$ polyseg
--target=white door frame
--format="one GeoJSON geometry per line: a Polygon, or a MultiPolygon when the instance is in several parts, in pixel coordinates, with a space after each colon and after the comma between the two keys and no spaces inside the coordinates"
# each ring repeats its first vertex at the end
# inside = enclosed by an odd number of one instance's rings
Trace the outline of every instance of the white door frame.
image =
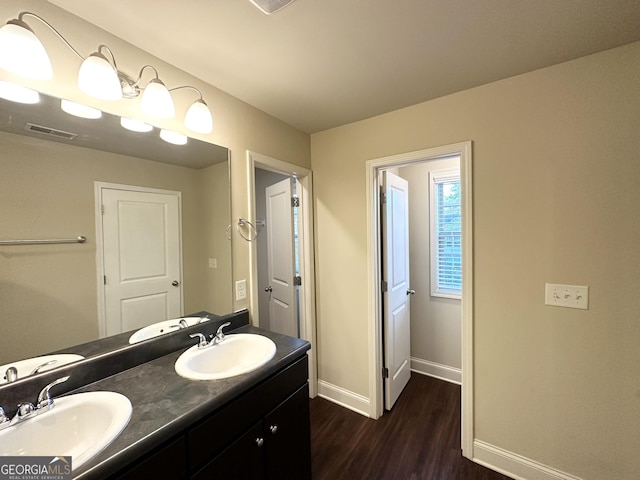
{"type": "MultiPolygon", "coordinates": [[[[301,202],[300,212],[301,224],[298,231],[299,239],[299,251],[300,273],[302,284],[300,288],[300,338],[311,342],[311,348],[308,353],[309,359],[309,383],[310,395],[313,399],[317,394],[316,324],[315,309],[315,292],[313,212],[312,172],[308,169],[261,154],[247,150],[248,214],[250,221],[255,220],[256,212],[255,187],[255,167],[289,176],[295,175],[299,180],[302,192],[297,192],[301,202]]],[[[252,241],[249,266],[250,272],[249,307],[252,322],[255,326],[259,326],[259,308],[257,245],[252,241]]]]}
{"type": "MultiPolygon", "coordinates": [[[[102,189],[110,189],[146,193],[151,193],[171,195],[177,196],[178,200],[179,230],[179,278],[180,285],[183,286],[182,215],[182,208],[181,192],[169,190],[94,181],[95,210],[96,234],[96,267],[97,275],[96,279],[97,291],[97,298],[99,338],[105,337],[107,329],[106,324],[106,313],[104,279],[105,272],[104,263],[103,228],[102,209],[103,202],[102,193],[102,189]]],[[[180,289],[180,315],[184,315],[184,295],[182,286],[180,289]]]]}
{"type": "Polygon", "coordinates": [[[472,218],[472,141],[458,143],[366,161],[367,240],[368,287],[368,305],[369,387],[369,417],[376,419],[382,416],[384,405],[382,370],[382,323],[380,281],[380,250],[379,189],[378,172],[382,169],[403,166],[453,155],[460,155],[462,242],[462,278],[463,282],[462,303],[462,384],[461,443],[463,456],[473,458],[473,320],[473,241],[472,218]]]}

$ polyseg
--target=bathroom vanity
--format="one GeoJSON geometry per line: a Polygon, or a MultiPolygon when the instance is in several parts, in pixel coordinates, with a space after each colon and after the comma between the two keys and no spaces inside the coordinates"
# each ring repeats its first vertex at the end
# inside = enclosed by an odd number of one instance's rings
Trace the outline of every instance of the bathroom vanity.
{"type": "MultiPolygon", "coordinates": [[[[85,480],[127,480],[147,478],[178,479],[311,479],[308,391],[308,363],[306,351],[311,347],[306,341],[248,326],[248,313],[226,319],[233,321],[227,334],[248,333],[266,336],[276,344],[276,353],[272,359],[254,371],[233,377],[216,380],[190,380],[177,374],[174,365],[178,357],[198,339],[189,338],[190,331],[179,331],[161,338],[126,347],[120,354],[127,356],[132,365],[80,386],[74,385],[70,394],[100,391],[117,392],[127,397],[133,406],[130,421],[118,437],[101,452],[73,471],[73,478],[85,480]],[[151,357],[145,356],[144,348],[156,351],[151,357]]],[[[88,378],[84,370],[100,367],[99,358],[93,360],[94,368],[85,361],[23,382],[20,393],[32,382],[40,386],[57,375],[68,375],[88,378]]],[[[209,325],[202,324],[203,333],[214,332],[220,322],[211,321],[209,325]]],[[[61,395],[60,390],[51,392],[54,398],[61,395]]],[[[52,451],[51,455],[62,455],[66,453],[52,451]]]]}

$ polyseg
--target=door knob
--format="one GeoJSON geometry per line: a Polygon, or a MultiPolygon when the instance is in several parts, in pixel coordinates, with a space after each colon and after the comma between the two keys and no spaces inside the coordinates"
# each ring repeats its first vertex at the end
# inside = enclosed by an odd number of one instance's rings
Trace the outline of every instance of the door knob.
{"type": "Polygon", "coordinates": [[[258,447],[262,447],[262,446],[264,443],[264,439],[261,437],[259,437],[255,439],[255,442],[258,447]]]}
{"type": "Polygon", "coordinates": [[[407,290],[406,294],[409,295],[415,295],[415,290],[411,289],[407,289],[407,290]]]}
{"type": "Polygon", "coordinates": [[[265,292],[269,292],[268,293],[272,292],[273,288],[272,290],[272,286],[269,286],[265,288],[265,292]]]}
{"type": "Polygon", "coordinates": [[[179,281],[175,280],[172,282],[172,286],[177,287],[180,285],[179,281]]]}
{"type": "Polygon", "coordinates": [[[276,434],[278,430],[278,426],[276,425],[271,425],[270,428],[269,427],[271,433],[275,435],[276,434]]]}

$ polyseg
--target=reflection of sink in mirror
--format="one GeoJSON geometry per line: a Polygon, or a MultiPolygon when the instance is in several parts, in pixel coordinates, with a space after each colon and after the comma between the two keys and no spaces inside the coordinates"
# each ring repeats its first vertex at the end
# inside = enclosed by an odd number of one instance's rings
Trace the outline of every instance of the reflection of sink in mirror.
{"type": "Polygon", "coordinates": [[[161,335],[179,330],[181,327],[180,321],[184,320],[188,326],[192,326],[210,319],[207,317],[181,317],[183,318],[170,319],[149,325],[135,332],[129,339],[129,343],[132,344],[161,335]]]}
{"type": "Polygon", "coordinates": [[[30,358],[7,364],[0,366],[0,384],[7,383],[7,370],[13,367],[17,370],[17,376],[14,380],[62,366],[85,358],[83,356],[74,354],[54,354],[30,358]]]}
{"type": "Polygon", "coordinates": [[[177,360],[175,364],[175,371],[183,377],[195,380],[207,380],[227,378],[250,372],[264,365],[275,356],[276,347],[273,341],[265,336],[253,334],[231,334],[225,336],[224,340],[220,343],[202,348],[194,346],[185,351],[177,360]]]}
{"type": "Polygon", "coordinates": [[[120,433],[128,423],[132,412],[132,406],[128,398],[116,392],[89,392],[54,398],[54,407],[50,410],[11,426],[0,431],[0,456],[72,456],[72,468],[76,469],[111,443],[120,433]]]}

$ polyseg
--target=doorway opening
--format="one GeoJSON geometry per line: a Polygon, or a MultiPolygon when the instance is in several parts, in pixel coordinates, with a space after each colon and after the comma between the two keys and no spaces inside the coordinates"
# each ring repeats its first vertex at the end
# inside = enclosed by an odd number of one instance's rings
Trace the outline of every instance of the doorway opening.
{"type": "Polygon", "coordinates": [[[250,274],[251,284],[249,300],[252,322],[256,326],[303,339],[312,343],[309,353],[309,378],[310,396],[315,397],[317,393],[317,371],[315,341],[315,304],[312,202],[312,174],[310,170],[247,150],[247,169],[249,177],[249,218],[255,221],[256,240],[251,242],[250,274]]]}
{"type": "MultiPolygon", "coordinates": [[[[472,277],[472,214],[471,167],[471,141],[367,161],[367,220],[369,284],[369,329],[370,417],[377,418],[383,414],[385,406],[384,397],[385,375],[393,375],[392,367],[399,373],[402,364],[411,360],[398,355],[395,364],[384,357],[389,341],[389,331],[383,325],[385,288],[391,290],[392,286],[383,282],[395,282],[394,278],[387,279],[383,264],[383,230],[381,198],[381,172],[398,173],[404,169],[408,171],[422,165],[433,165],[444,160],[459,159],[460,185],[460,209],[461,231],[459,241],[461,245],[461,281],[463,285],[458,320],[460,324],[460,335],[457,340],[460,344],[461,368],[458,373],[461,378],[462,392],[461,434],[463,455],[472,459],[473,433],[473,399],[472,328],[473,324],[472,309],[473,290],[472,277]]],[[[415,285],[403,285],[401,293],[410,298],[415,285]]],[[[423,288],[423,296],[432,296],[432,288],[423,288]]],[[[410,263],[413,268],[419,268],[412,259],[410,263]]],[[[428,179],[422,189],[428,191],[428,179]]],[[[413,370],[418,370],[420,366],[412,365],[413,370]]],[[[391,336],[396,334],[391,329],[391,336]]]]}

